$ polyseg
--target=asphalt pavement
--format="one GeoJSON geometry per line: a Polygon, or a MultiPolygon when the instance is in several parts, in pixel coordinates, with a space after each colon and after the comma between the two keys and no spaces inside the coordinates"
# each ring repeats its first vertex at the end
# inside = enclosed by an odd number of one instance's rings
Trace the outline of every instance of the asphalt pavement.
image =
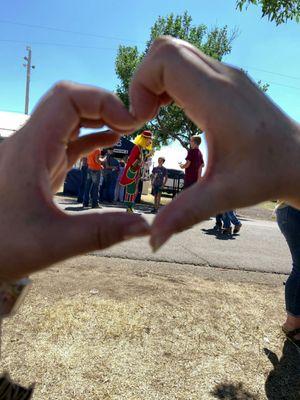
{"type": "MultiPolygon", "coordinates": [[[[216,235],[212,229],[214,225],[214,219],[205,221],[182,233],[175,235],[156,253],[152,252],[147,238],[140,238],[121,243],[103,251],[97,251],[92,254],[104,257],[110,257],[146,261],[155,261],[184,264],[249,271],[289,274],[291,266],[291,259],[287,245],[277,226],[276,222],[272,221],[257,220],[242,218],[242,228],[239,234],[230,237],[222,235],[216,235]]],[[[91,210],[82,211],[73,200],[61,198],[55,199],[61,208],[71,213],[86,212],[91,212],[91,210]]],[[[104,207],[96,212],[114,211],[119,212],[124,212],[124,210],[116,207],[104,207]]],[[[150,223],[155,216],[149,214],[146,206],[143,215],[150,223]]]]}

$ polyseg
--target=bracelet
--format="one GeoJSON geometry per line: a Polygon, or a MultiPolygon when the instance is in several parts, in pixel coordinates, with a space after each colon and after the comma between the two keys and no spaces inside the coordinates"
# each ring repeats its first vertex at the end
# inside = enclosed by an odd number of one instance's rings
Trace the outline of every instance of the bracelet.
{"type": "Polygon", "coordinates": [[[5,282],[0,285],[0,318],[3,318],[11,316],[15,314],[27,293],[31,284],[31,280],[27,278],[23,278],[19,280],[14,282],[5,282]]]}
{"type": "Polygon", "coordinates": [[[17,384],[12,381],[7,373],[4,373],[4,374],[0,376],[0,399],[13,400],[28,400],[32,398],[33,391],[34,389],[34,385],[32,385],[28,388],[21,386],[17,384]]]}

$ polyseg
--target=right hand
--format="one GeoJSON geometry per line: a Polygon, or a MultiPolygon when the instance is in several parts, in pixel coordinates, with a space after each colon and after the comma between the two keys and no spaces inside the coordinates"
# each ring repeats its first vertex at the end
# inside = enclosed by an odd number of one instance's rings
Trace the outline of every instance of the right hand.
{"type": "Polygon", "coordinates": [[[179,232],[221,211],[247,206],[269,199],[284,198],[300,207],[299,181],[300,177],[299,157],[300,153],[300,127],[287,116],[241,71],[223,64],[207,56],[186,42],[167,37],[163,37],[155,41],[141,65],[135,73],[130,89],[131,111],[140,125],[154,117],[161,106],[173,101],[185,110],[186,115],[206,133],[209,157],[206,173],[203,179],[180,195],[159,213],[152,227],[152,246],[157,250],[174,232],[179,232]]]}

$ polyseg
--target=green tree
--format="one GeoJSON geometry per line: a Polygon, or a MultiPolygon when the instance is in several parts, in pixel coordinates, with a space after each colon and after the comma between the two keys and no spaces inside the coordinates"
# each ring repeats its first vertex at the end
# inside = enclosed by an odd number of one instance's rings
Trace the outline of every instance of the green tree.
{"type": "Polygon", "coordinates": [[[262,7],[262,15],[263,17],[267,16],[270,21],[274,21],[278,25],[287,22],[287,20],[296,20],[298,23],[300,20],[300,0],[236,0],[236,7],[241,11],[245,5],[246,9],[250,4],[258,5],[262,7]]]}
{"type": "MultiPolygon", "coordinates": [[[[238,33],[236,29],[230,32],[227,26],[209,29],[205,24],[193,25],[191,16],[186,12],[182,15],[177,15],[171,14],[165,17],[159,17],[152,27],[150,33],[150,38],[148,41],[144,52],[139,52],[137,47],[120,46],[117,55],[115,64],[116,72],[120,82],[117,88],[117,93],[125,104],[128,107],[129,103],[128,91],[131,78],[136,68],[148,50],[152,42],[158,37],[162,35],[168,35],[185,40],[189,42],[213,58],[220,60],[231,51],[233,41],[238,33]]],[[[187,148],[191,136],[202,132],[199,128],[194,125],[185,115],[183,111],[173,103],[172,104],[161,108],[157,116],[144,127],[153,131],[155,139],[153,143],[157,146],[165,145],[175,140],[179,141],[183,147],[187,148]]]]}

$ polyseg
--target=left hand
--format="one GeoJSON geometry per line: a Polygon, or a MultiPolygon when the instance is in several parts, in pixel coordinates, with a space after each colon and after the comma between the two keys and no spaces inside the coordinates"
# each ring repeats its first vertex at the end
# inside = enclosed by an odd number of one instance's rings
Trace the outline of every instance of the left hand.
{"type": "Polygon", "coordinates": [[[53,195],[61,186],[67,172],[77,160],[97,147],[111,146],[119,140],[118,132],[135,131],[135,121],[118,98],[113,94],[101,89],[69,83],[59,83],[43,99],[25,126],[13,136],[5,140],[0,146],[0,188],[1,192],[0,203],[0,241],[1,245],[0,260],[0,281],[10,281],[69,257],[110,246],[129,237],[147,234],[149,227],[140,216],[121,213],[86,213],[74,216],[66,214],[54,204],[53,195]],[[105,124],[113,130],[105,134],[95,134],[79,137],[80,127],[98,127],[105,124]]]}

